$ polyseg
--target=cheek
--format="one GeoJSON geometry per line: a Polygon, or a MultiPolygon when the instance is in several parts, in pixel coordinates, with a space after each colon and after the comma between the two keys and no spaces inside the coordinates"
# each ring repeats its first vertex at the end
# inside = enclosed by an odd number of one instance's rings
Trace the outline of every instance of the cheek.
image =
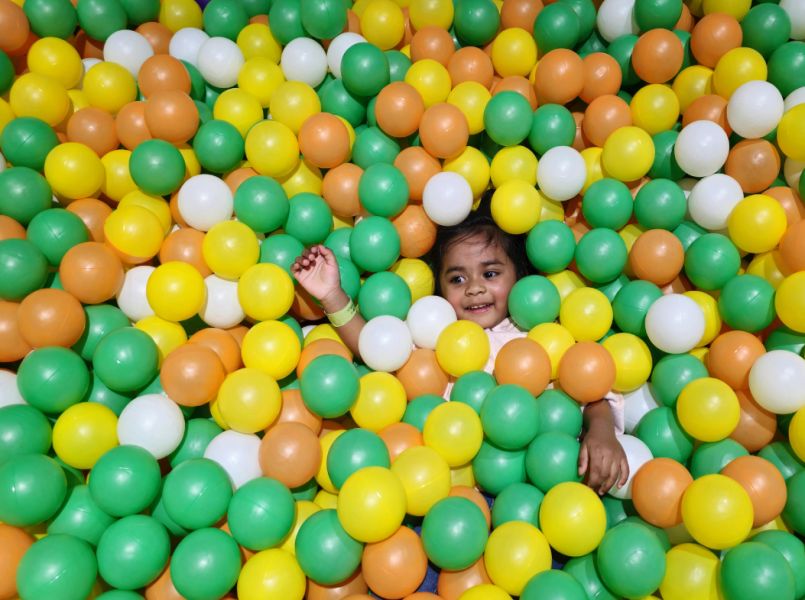
{"type": "Polygon", "coordinates": [[[461,307],[461,302],[463,298],[463,294],[461,290],[456,288],[450,288],[445,292],[444,297],[451,305],[454,309],[458,311],[461,307]]]}

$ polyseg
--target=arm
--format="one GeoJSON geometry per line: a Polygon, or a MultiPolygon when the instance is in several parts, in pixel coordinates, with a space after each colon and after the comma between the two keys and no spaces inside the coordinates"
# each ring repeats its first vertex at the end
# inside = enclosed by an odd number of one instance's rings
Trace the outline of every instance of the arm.
{"type": "MultiPolygon", "coordinates": [[[[317,245],[306,250],[294,261],[290,270],[301,286],[314,298],[318,300],[327,314],[335,313],[348,305],[350,299],[341,286],[340,273],[335,256],[330,249],[322,245],[317,245]]],[[[361,314],[357,312],[346,324],[336,328],[339,335],[345,344],[356,357],[360,356],[358,345],[359,337],[365,323],[361,314]]]]}
{"type": "Polygon", "coordinates": [[[626,483],[629,473],[629,469],[625,454],[615,435],[615,426],[613,416],[609,404],[605,399],[586,405],[584,412],[584,419],[586,434],[582,440],[579,458],[579,475],[586,475],[586,484],[602,495],[606,493],[616,484],[620,487],[626,483]]]}

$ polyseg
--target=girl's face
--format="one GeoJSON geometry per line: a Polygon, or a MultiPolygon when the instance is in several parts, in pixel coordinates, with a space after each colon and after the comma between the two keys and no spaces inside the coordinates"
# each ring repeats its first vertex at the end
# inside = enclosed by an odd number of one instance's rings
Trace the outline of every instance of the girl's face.
{"type": "Polygon", "coordinates": [[[459,319],[463,319],[475,322],[485,329],[495,326],[508,317],[508,296],[516,280],[516,269],[510,258],[499,244],[489,244],[483,235],[475,235],[451,245],[443,257],[441,271],[439,275],[442,294],[454,308],[459,319]]]}

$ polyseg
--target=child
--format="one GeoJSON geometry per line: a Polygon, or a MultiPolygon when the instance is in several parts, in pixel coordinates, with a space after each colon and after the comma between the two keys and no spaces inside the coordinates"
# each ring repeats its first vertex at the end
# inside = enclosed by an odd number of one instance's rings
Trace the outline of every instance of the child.
{"type": "MultiPolygon", "coordinates": [[[[439,227],[430,262],[436,277],[436,293],[449,301],[458,318],[475,322],[485,329],[490,339],[490,358],[484,370],[492,373],[496,354],[507,341],[527,335],[513,324],[508,315],[508,296],[516,281],[530,273],[531,269],[521,237],[502,232],[488,213],[488,202],[484,201],[477,211],[472,212],[462,223],[451,227],[439,227]]],[[[611,393],[608,397],[612,403],[602,400],[586,405],[584,412],[586,434],[582,440],[579,461],[579,475],[586,475],[586,484],[603,495],[615,484],[622,486],[628,478],[628,465],[624,452],[615,435],[616,427],[613,411],[617,412],[617,421],[622,424],[622,399],[611,393]]],[[[302,287],[319,301],[344,342],[355,355],[359,355],[358,340],[365,321],[341,287],[339,270],[333,252],[320,244],[307,250],[292,264],[292,271],[302,287]]]]}

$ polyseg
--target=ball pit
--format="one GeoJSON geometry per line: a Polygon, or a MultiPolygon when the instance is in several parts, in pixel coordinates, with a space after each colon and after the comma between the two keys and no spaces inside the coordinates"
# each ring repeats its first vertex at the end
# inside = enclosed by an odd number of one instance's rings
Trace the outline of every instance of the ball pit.
{"type": "Polygon", "coordinates": [[[800,0],[410,0],[0,0],[0,598],[212,598],[469,600],[608,597],[800,598],[805,592],[805,177],[805,11],[800,0]],[[527,336],[495,349],[479,325],[462,319],[438,294],[427,260],[439,227],[460,224],[486,192],[496,225],[522,237],[532,271],[512,288],[507,310],[527,336]],[[631,470],[627,483],[600,499],[577,472],[583,407],[613,390],[624,396],[625,433],[619,437],[631,470]],[[317,243],[334,251],[344,289],[367,321],[355,357],[290,271],[296,257],[317,243]]]}

